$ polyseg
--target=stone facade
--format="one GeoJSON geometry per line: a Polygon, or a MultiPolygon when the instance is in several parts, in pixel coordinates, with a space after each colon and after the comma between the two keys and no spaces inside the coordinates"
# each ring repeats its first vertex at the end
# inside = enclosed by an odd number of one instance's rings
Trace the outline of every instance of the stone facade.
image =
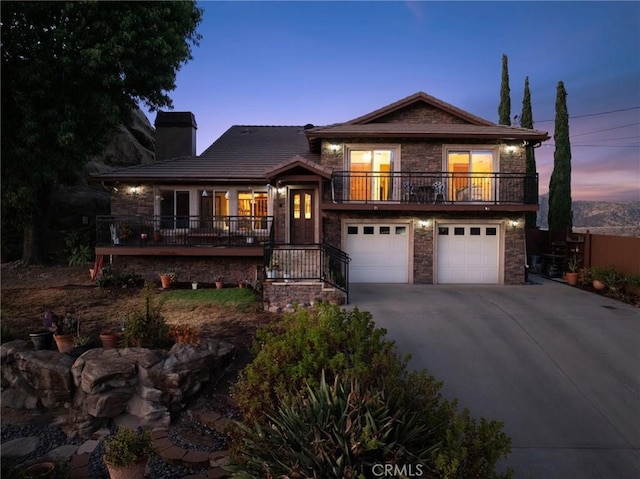
{"type": "Polygon", "coordinates": [[[294,281],[288,282],[266,281],[263,285],[263,298],[265,310],[272,312],[276,312],[292,310],[296,305],[305,306],[311,306],[320,301],[338,304],[343,304],[347,301],[345,293],[337,289],[330,287],[326,287],[322,282],[298,282],[294,281]]]}
{"type": "Polygon", "coordinates": [[[215,277],[222,277],[224,284],[237,284],[241,281],[246,280],[252,282],[263,278],[263,257],[226,257],[220,256],[200,257],[178,256],[113,256],[112,269],[119,273],[133,273],[138,274],[148,281],[158,281],[160,273],[167,272],[175,272],[177,282],[188,282],[213,283],[215,277]]]}

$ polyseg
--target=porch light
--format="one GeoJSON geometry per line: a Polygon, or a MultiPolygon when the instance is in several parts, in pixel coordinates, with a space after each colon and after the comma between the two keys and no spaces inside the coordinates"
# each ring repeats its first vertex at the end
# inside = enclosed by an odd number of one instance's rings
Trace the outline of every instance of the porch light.
{"type": "Polygon", "coordinates": [[[278,194],[282,196],[284,196],[286,193],[286,188],[284,187],[279,187],[277,190],[278,194]]]}
{"type": "Polygon", "coordinates": [[[138,186],[132,186],[130,189],[130,193],[133,195],[138,195],[140,191],[140,187],[138,186]]]}
{"type": "Polygon", "coordinates": [[[509,145],[506,147],[506,151],[509,153],[512,153],[516,151],[517,147],[513,145],[509,145]]]}
{"type": "Polygon", "coordinates": [[[331,152],[335,153],[339,151],[340,151],[341,147],[339,144],[330,144],[328,147],[328,148],[331,152]]]}
{"type": "Polygon", "coordinates": [[[511,225],[513,228],[517,228],[519,224],[519,221],[517,220],[513,220],[511,221],[511,225]]]}
{"type": "Polygon", "coordinates": [[[206,190],[203,190],[202,195],[200,196],[204,197],[208,197],[208,194],[206,190]]]}
{"type": "Polygon", "coordinates": [[[225,198],[228,199],[229,199],[230,195],[230,193],[231,192],[227,191],[225,193],[225,198]]]}
{"type": "Polygon", "coordinates": [[[419,222],[419,226],[423,228],[430,226],[431,222],[430,220],[420,220],[419,222]]]}

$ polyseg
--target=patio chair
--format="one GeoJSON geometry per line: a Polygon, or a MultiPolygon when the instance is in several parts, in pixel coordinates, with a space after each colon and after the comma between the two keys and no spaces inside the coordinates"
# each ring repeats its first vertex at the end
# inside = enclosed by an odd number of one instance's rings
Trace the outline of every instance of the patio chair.
{"type": "Polygon", "coordinates": [[[433,195],[434,194],[433,204],[440,203],[444,203],[445,201],[445,197],[444,193],[445,187],[444,183],[440,181],[437,181],[432,184],[433,195]]]}

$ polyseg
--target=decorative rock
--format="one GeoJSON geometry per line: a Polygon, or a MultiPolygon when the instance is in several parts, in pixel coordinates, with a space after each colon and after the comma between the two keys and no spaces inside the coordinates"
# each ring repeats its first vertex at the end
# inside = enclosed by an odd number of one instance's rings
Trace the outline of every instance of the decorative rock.
{"type": "Polygon", "coordinates": [[[10,388],[12,389],[3,389],[1,393],[1,402],[3,407],[6,407],[20,409],[36,409],[38,406],[38,398],[35,394],[30,394],[25,390],[16,389],[10,388]]]}
{"type": "Polygon", "coordinates": [[[3,442],[0,451],[0,457],[4,458],[9,457],[21,457],[30,454],[36,450],[39,442],[39,437],[29,436],[3,442]]]}
{"type": "Polygon", "coordinates": [[[54,461],[57,460],[67,460],[73,456],[78,450],[78,446],[72,445],[63,445],[52,450],[47,453],[42,459],[54,461]]]}
{"type": "Polygon", "coordinates": [[[191,450],[182,458],[182,462],[185,467],[193,469],[209,466],[209,458],[208,453],[201,451],[191,450]]]}
{"type": "Polygon", "coordinates": [[[77,453],[79,454],[88,453],[92,453],[98,445],[99,444],[99,440],[87,440],[79,447],[77,453]]]}

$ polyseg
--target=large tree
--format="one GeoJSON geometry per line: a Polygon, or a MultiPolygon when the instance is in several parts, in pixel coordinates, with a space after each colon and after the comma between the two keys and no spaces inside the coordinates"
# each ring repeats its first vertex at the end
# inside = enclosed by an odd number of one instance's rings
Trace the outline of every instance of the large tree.
{"type": "Polygon", "coordinates": [[[175,88],[176,73],[184,63],[192,59],[192,48],[201,39],[196,30],[203,14],[193,1],[159,2],[94,2],[3,2],[1,13],[1,37],[2,59],[1,69],[2,131],[2,220],[5,225],[9,223],[23,232],[23,260],[29,263],[40,263],[46,259],[46,233],[51,195],[57,185],[73,181],[89,157],[102,151],[118,124],[126,122],[133,109],[142,101],[152,110],[173,106],[167,93],[175,88]]]}
{"type": "Polygon", "coordinates": [[[557,91],[555,107],[556,109],[554,139],[555,146],[554,157],[554,168],[550,179],[549,190],[548,225],[550,231],[566,231],[572,228],[571,170],[571,150],[569,136],[569,118],[566,100],[567,94],[563,82],[559,81],[557,87],[557,91]]]}
{"type": "MultiPolygon", "coordinates": [[[[523,128],[533,129],[533,119],[531,103],[531,99],[528,76],[525,80],[520,126],[523,128]]],[[[528,145],[526,148],[526,173],[532,175],[536,173],[535,151],[532,145],[528,145]]],[[[534,211],[525,213],[525,228],[535,228],[537,223],[537,213],[534,211]]]]}
{"type": "Polygon", "coordinates": [[[502,71],[500,95],[500,102],[498,111],[499,115],[499,124],[504,125],[511,125],[510,114],[511,110],[508,65],[508,60],[507,56],[503,54],[502,59],[502,71]]]}

